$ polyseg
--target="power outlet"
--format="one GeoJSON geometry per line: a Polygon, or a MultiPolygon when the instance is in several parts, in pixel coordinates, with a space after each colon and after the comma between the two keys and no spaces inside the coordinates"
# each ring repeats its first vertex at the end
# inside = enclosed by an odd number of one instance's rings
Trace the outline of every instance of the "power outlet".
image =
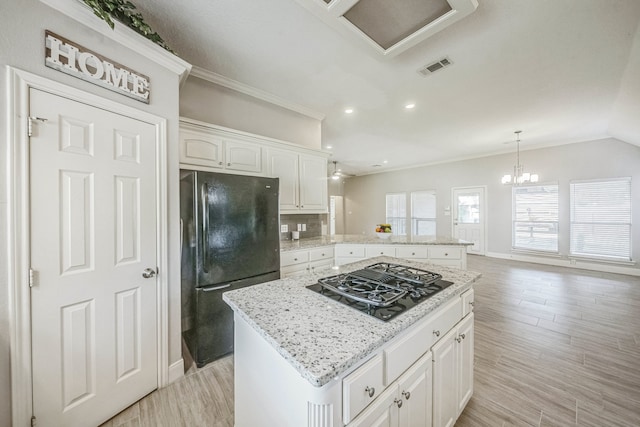
{"type": "Polygon", "coordinates": [[[303,231],[303,224],[297,224],[297,231],[303,231]]]}
{"type": "Polygon", "coordinates": [[[288,225],[286,224],[282,224],[281,227],[281,232],[288,232],[288,225]]]}
{"type": "Polygon", "coordinates": [[[306,231],[306,224],[302,224],[302,229],[299,231],[306,231]]]}

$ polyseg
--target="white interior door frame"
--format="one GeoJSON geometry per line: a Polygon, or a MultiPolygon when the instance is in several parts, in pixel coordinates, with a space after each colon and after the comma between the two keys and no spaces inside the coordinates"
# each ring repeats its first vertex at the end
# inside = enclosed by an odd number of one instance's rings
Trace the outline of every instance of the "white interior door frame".
{"type": "Polygon", "coordinates": [[[488,251],[487,249],[488,235],[488,217],[489,213],[487,208],[488,204],[488,193],[486,185],[477,185],[479,186],[455,187],[451,187],[451,237],[455,236],[455,219],[453,204],[458,202],[455,199],[455,192],[458,190],[465,190],[482,189],[483,194],[482,219],[483,217],[482,226],[483,238],[484,240],[483,249],[481,254],[485,256],[488,251]]]}
{"type": "Polygon", "coordinates": [[[12,381],[11,390],[12,424],[16,426],[30,426],[33,409],[32,393],[31,338],[31,313],[29,279],[30,258],[29,149],[27,122],[29,114],[29,89],[34,88],[152,124],[156,128],[157,230],[156,234],[158,245],[156,256],[159,269],[157,284],[158,358],[158,388],[168,384],[169,369],[168,350],[168,278],[166,273],[168,268],[167,172],[167,121],[163,118],[42,77],[7,65],[7,130],[5,136],[7,140],[7,186],[8,198],[7,221],[8,225],[7,236],[9,303],[11,374],[12,381]]]}

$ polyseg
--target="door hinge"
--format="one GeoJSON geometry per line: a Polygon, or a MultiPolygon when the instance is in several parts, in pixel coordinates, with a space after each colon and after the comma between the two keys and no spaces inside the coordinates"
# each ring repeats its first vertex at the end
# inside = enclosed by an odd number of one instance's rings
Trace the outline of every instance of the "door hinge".
{"type": "Polygon", "coordinates": [[[30,268],[29,271],[29,287],[31,288],[38,285],[38,272],[32,268],[30,268]]]}
{"type": "Polygon", "coordinates": [[[32,116],[27,117],[27,123],[28,137],[31,137],[33,134],[33,121],[39,121],[43,123],[44,123],[49,119],[32,116]]]}
{"type": "Polygon", "coordinates": [[[31,426],[34,427],[36,426],[37,422],[36,418],[37,417],[33,416],[31,418],[31,426]]]}

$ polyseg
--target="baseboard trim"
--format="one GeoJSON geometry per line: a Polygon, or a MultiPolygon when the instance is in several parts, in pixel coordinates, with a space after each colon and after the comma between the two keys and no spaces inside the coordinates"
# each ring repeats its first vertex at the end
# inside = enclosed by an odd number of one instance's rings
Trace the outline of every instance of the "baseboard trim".
{"type": "Polygon", "coordinates": [[[513,260],[541,264],[595,271],[630,275],[635,276],[640,276],[640,269],[602,263],[597,263],[596,261],[576,260],[548,257],[542,257],[510,253],[505,253],[487,252],[485,256],[496,258],[513,260]]]}
{"type": "Polygon", "coordinates": [[[181,357],[179,360],[173,363],[169,366],[168,381],[169,384],[183,377],[184,375],[184,361],[181,357]]]}

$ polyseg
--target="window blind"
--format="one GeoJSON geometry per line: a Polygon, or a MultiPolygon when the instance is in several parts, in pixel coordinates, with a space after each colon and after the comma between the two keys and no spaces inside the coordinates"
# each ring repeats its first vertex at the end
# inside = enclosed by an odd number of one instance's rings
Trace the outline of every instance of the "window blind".
{"type": "Polygon", "coordinates": [[[412,234],[417,236],[420,235],[436,235],[436,196],[435,191],[419,191],[411,193],[411,216],[412,234]]]}
{"type": "Polygon", "coordinates": [[[558,208],[559,200],[557,183],[547,185],[523,186],[513,187],[513,223],[512,230],[513,248],[536,251],[553,252],[558,252],[558,208]]]}
{"type": "Polygon", "coordinates": [[[606,180],[574,182],[570,183],[570,255],[622,260],[631,260],[631,177],[606,180]]]}
{"type": "Polygon", "coordinates": [[[407,210],[406,201],[406,194],[403,193],[386,194],[386,223],[391,224],[392,228],[392,232],[396,235],[406,235],[407,210]]]}

